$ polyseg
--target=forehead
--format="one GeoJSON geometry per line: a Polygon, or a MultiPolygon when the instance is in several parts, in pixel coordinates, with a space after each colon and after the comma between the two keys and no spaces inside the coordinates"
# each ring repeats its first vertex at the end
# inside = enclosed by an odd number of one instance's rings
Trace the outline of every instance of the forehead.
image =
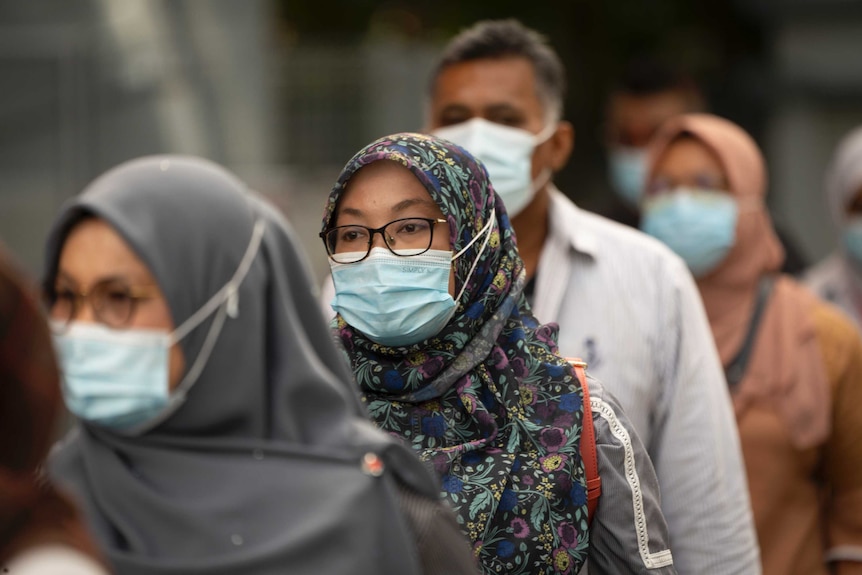
{"type": "Polygon", "coordinates": [[[686,95],[678,90],[668,90],[651,94],[637,95],[619,92],[612,95],[609,105],[610,118],[614,123],[621,124],[647,123],[656,126],[670,118],[688,112],[689,108],[686,95]]]}
{"type": "Polygon", "coordinates": [[[94,217],[81,220],[72,227],[66,237],[61,250],[59,262],[59,271],[80,281],[97,281],[104,277],[112,277],[127,276],[133,279],[148,279],[153,277],[146,265],[117,231],[104,220],[94,217]]]}
{"type": "Polygon", "coordinates": [[[458,63],[445,67],[437,77],[432,94],[432,108],[439,109],[451,105],[458,105],[468,107],[478,114],[489,107],[505,104],[542,116],[543,106],[538,95],[536,75],[532,63],[524,57],[508,57],[496,59],[481,59],[458,63]]]}
{"type": "Polygon", "coordinates": [[[666,149],[657,163],[656,172],[661,173],[686,175],[694,173],[708,173],[718,175],[724,175],[724,169],[720,159],[711,148],[696,138],[684,136],[673,141],[666,149]]]}
{"type": "Polygon", "coordinates": [[[442,214],[439,208],[419,179],[406,167],[395,161],[381,160],[362,167],[348,180],[344,191],[338,201],[338,213],[352,212],[366,214],[380,213],[389,214],[398,208],[417,207],[424,211],[420,214],[407,214],[425,217],[427,210],[433,210],[435,216],[442,214]]]}

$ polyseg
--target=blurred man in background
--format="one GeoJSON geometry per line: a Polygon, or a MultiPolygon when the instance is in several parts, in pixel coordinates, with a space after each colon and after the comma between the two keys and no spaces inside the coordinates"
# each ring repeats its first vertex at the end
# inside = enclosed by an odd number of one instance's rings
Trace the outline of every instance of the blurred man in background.
{"type": "MultiPolygon", "coordinates": [[[[692,76],[658,59],[640,57],[632,60],[626,67],[618,83],[608,96],[603,138],[607,153],[608,183],[613,196],[609,206],[602,214],[616,221],[637,229],[640,219],[640,205],[646,177],[647,145],[658,129],[666,120],[684,114],[708,111],[708,104],[701,90],[692,76]]],[[[786,254],[781,272],[796,276],[805,269],[807,262],[791,234],[777,221],[774,226],[786,254]]]]}
{"type": "Polygon", "coordinates": [[[604,141],[607,152],[609,182],[615,200],[606,215],[614,220],[636,228],[640,217],[639,208],[646,176],[647,146],[651,138],[665,121],[675,116],[687,113],[705,111],[705,102],[699,89],[690,77],[655,59],[639,58],[629,63],[619,81],[608,97],[604,130],[604,141]]]}

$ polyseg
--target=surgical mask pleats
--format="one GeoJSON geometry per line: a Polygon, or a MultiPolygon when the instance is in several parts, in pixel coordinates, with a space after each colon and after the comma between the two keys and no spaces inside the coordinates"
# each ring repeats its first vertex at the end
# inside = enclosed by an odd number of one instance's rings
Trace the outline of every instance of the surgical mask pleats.
{"type": "Polygon", "coordinates": [[[170,337],[167,332],[148,330],[113,330],[100,325],[73,322],[60,334],[54,337],[63,372],[63,393],[67,408],[79,418],[111,428],[122,429],[136,426],[158,414],[169,402],[168,376],[170,337]]]}
{"type": "Polygon", "coordinates": [[[683,259],[695,277],[700,277],[712,271],[724,260],[734,243],[739,209],[735,199],[725,192],[679,188],[673,191],[648,200],[644,204],[644,211],[641,223],[641,229],[666,244],[683,259]]]}
{"type": "Polygon", "coordinates": [[[525,130],[501,125],[479,118],[474,118],[463,123],[434,130],[434,135],[448,140],[462,147],[483,163],[487,170],[494,189],[501,197],[510,216],[515,216],[527,206],[535,193],[549,181],[552,175],[549,170],[545,170],[537,177],[535,182],[531,179],[532,157],[535,148],[550,138],[556,130],[556,125],[551,123],[538,135],[525,130]]]}

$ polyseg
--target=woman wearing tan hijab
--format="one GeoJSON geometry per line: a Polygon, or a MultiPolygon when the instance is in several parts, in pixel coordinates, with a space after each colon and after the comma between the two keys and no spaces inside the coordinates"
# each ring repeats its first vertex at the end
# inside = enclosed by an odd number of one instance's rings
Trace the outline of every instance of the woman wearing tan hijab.
{"type": "Polygon", "coordinates": [[[777,274],[784,256],[765,207],[766,177],[764,160],[754,141],[738,126],[712,115],[681,115],[666,124],[652,144],[642,229],[664,241],[686,261],[697,281],[728,380],[738,422],[765,575],[862,573],[862,413],[862,341],[849,320],[788,276],[777,274]]]}

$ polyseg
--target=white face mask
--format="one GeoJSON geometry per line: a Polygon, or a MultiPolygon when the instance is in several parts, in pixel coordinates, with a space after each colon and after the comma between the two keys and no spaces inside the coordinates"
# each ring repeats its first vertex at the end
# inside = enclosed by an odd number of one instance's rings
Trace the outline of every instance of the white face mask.
{"type": "Polygon", "coordinates": [[[462,147],[483,163],[487,170],[494,189],[502,198],[510,217],[517,215],[529,204],[535,193],[550,181],[552,174],[550,169],[543,170],[534,182],[531,178],[532,156],[535,148],[549,139],[556,131],[556,123],[550,123],[538,135],[525,130],[506,126],[488,121],[482,118],[474,118],[462,123],[433,130],[434,135],[450,141],[462,147]]]}

